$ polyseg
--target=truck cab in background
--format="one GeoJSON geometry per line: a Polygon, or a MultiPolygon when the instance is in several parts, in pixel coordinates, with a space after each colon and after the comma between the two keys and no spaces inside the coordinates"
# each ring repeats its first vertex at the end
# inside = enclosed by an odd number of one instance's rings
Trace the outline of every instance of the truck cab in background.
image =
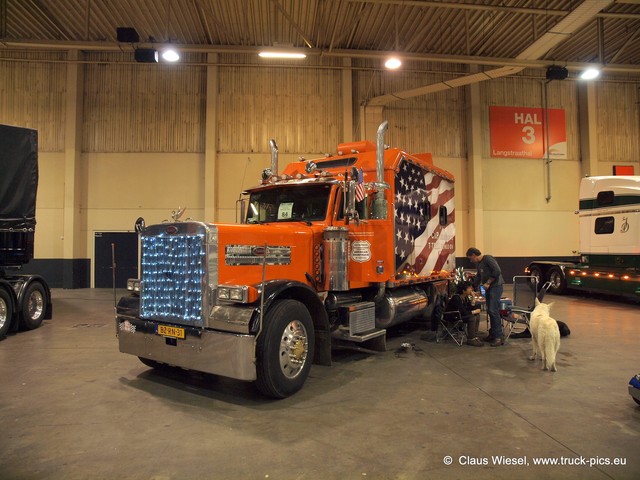
{"type": "Polygon", "coordinates": [[[579,219],[580,249],[578,261],[535,261],[530,263],[526,269],[530,275],[538,277],[540,282],[551,281],[550,293],[562,294],[568,289],[622,296],[634,299],[640,299],[640,176],[597,176],[582,178],[580,186],[580,195],[578,215],[579,219]]]}

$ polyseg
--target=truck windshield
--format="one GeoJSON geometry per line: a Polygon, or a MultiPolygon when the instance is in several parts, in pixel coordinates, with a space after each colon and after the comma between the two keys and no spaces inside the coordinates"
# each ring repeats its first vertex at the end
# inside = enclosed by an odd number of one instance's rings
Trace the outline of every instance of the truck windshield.
{"type": "Polygon", "coordinates": [[[251,193],[247,215],[247,223],[306,221],[325,220],[331,185],[288,185],[251,193]]]}

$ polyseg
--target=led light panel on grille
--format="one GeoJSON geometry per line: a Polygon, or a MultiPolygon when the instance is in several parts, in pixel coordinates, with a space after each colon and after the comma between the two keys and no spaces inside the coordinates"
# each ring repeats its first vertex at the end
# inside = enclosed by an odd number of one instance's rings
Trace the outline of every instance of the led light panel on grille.
{"type": "Polygon", "coordinates": [[[202,319],[202,294],[205,250],[203,246],[204,234],[196,235],[148,236],[143,236],[141,240],[142,257],[141,318],[171,320],[181,323],[199,323],[202,319]]]}

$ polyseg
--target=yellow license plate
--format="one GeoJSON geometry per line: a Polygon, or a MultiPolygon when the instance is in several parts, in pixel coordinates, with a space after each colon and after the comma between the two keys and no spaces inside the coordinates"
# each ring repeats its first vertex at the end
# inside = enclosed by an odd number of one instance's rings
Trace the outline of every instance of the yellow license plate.
{"type": "Polygon", "coordinates": [[[174,327],[162,325],[158,325],[157,331],[158,335],[183,339],[185,338],[185,329],[183,328],[174,327]]]}

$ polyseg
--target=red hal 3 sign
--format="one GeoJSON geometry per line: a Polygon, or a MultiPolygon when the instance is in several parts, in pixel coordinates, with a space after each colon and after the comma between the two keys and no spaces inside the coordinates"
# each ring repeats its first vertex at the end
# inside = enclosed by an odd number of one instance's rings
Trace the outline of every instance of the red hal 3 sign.
{"type": "Polygon", "coordinates": [[[543,108],[505,107],[491,106],[490,113],[491,156],[505,158],[534,158],[541,159],[547,157],[546,140],[547,131],[546,122],[548,118],[549,154],[551,159],[567,159],[567,151],[565,113],[564,109],[548,109],[548,116],[543,108]]]}

